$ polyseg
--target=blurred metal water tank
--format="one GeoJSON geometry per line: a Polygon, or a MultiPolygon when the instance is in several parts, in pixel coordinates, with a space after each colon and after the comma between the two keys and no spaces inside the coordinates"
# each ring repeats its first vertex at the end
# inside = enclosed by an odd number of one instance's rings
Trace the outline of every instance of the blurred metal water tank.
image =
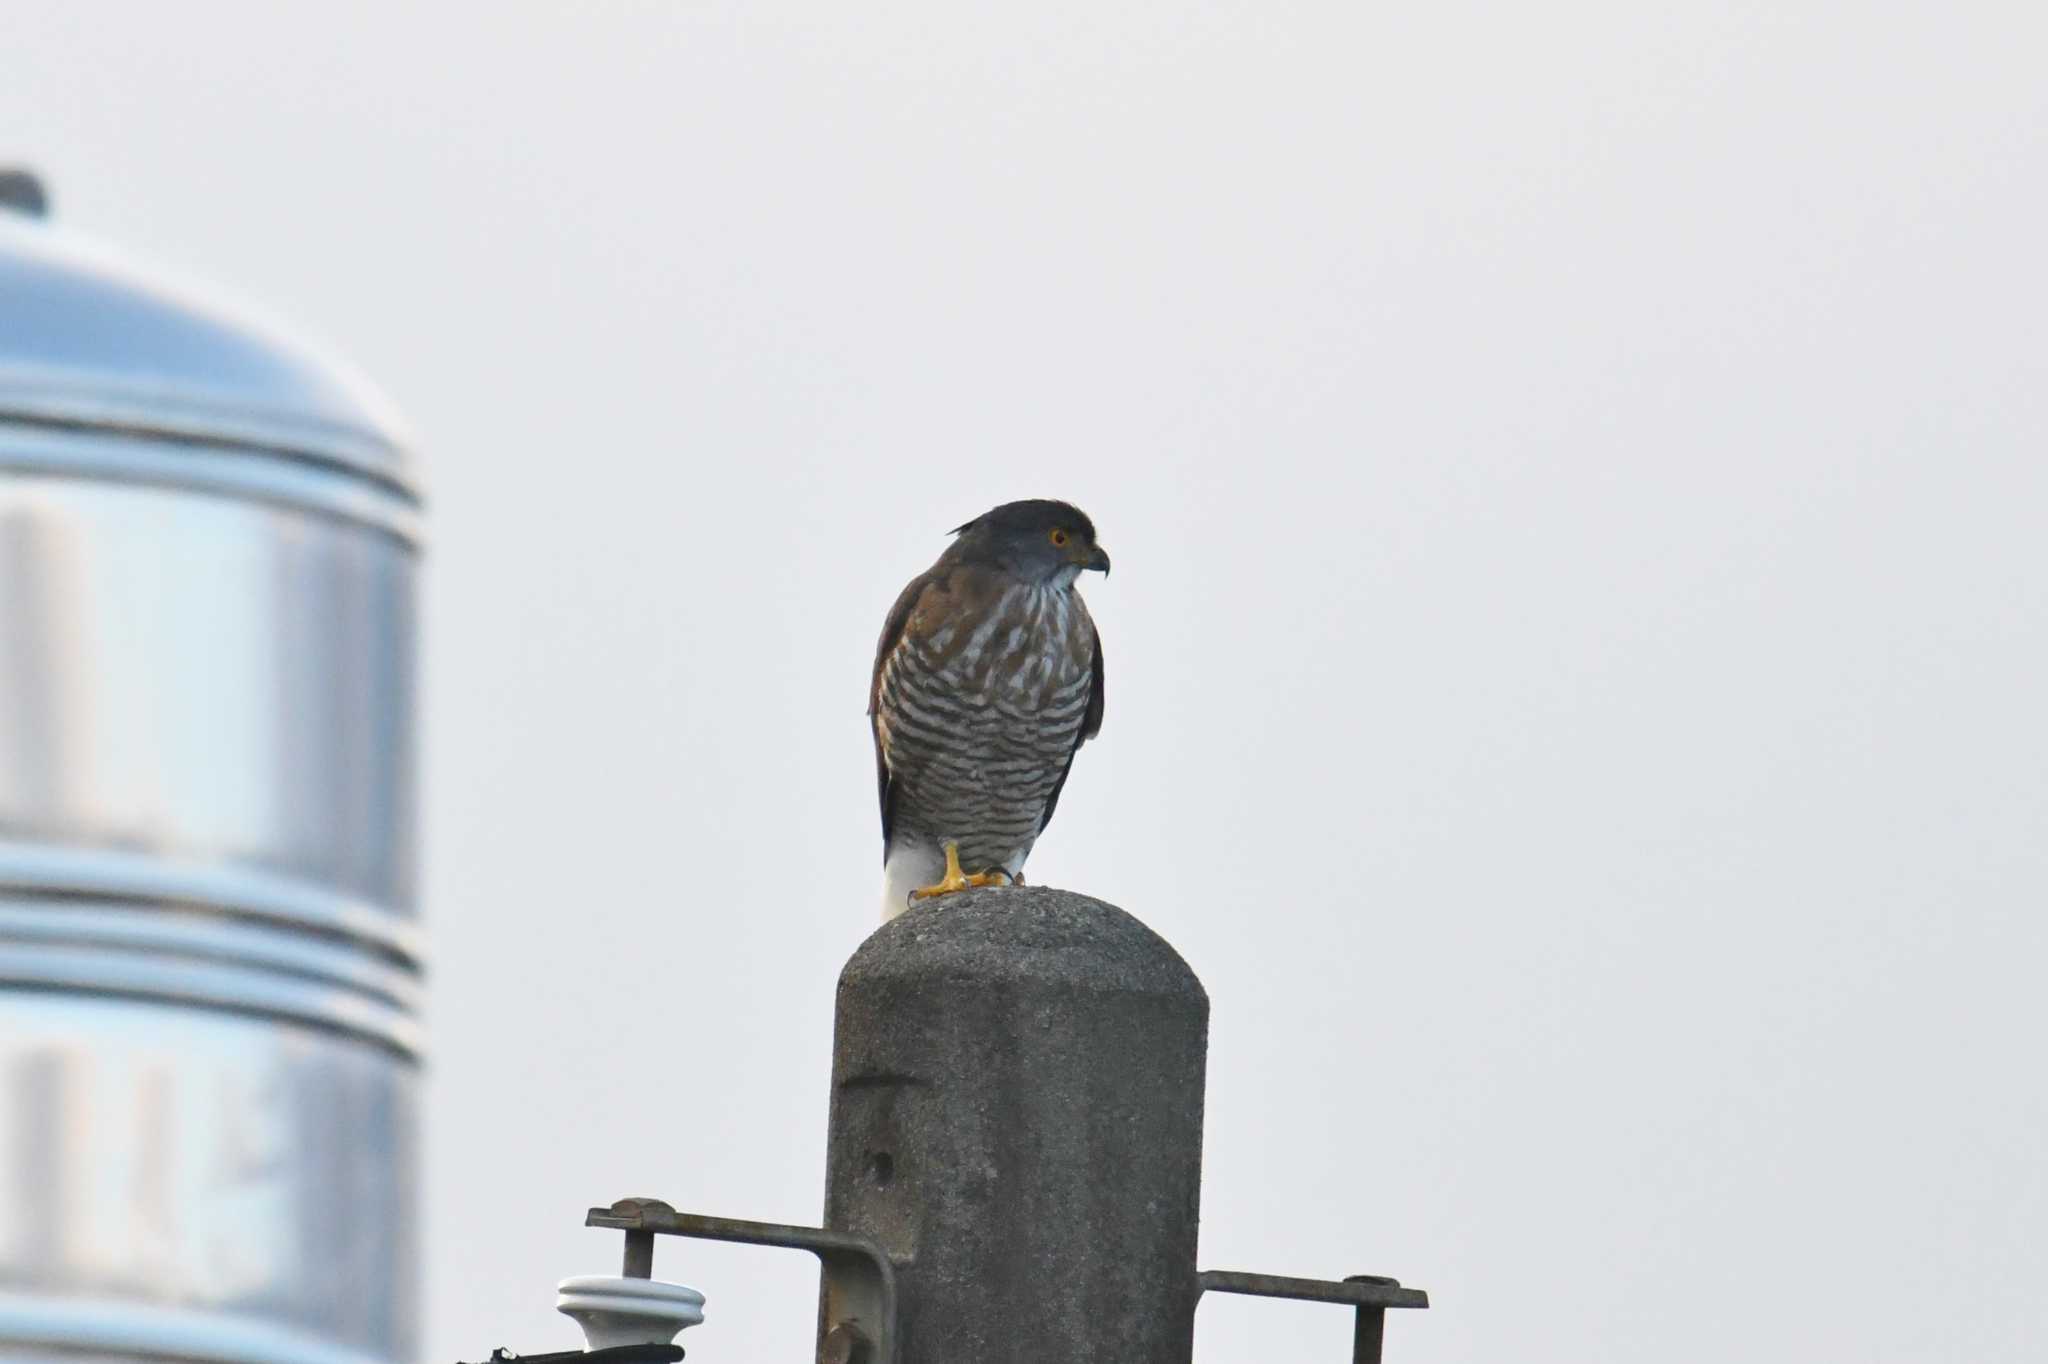
{"type": "Polygon", "coordinates": [[[415,1212],[420,975],[415,828],[415,585],[419,502],[402,435],[377,398],[341,370],[195,294],[78,243],[52,224],[0,208],[0,1361],[155,1359],[366,1364],[414,1357],[419,1313],[415,1212]]]}

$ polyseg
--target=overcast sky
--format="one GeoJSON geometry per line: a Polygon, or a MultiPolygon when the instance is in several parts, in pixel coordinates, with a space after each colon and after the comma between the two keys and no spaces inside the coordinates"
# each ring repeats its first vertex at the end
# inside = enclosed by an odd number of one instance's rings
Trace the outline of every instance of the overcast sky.
{"type": "MultiPolygon", "coordinates": [[[[615,1264],[614,1236],[580,1229],[584,1207],[634,1193],[727,1215],[813,1223],[820,1214],[832,981],[873,921],[880,866],[864,688],[882,613],[958,522],[1008,497],[1064,496],[1093,514],[1118,571],[1085,587],[1109,658],[1108,723],[1081,759],[1031,873],[1124,905],[1178,945],[1213,997],[1202,1262],[1299,1274],[1394,1273],[1437,1303],[1389,1324],[1390,1361],[2028,1360],[2046,1340],[2048,952],[2048,264],[2048,17],[2037,4],[528,4],[1,3],[0,151],[47,173],[63,223],[253,297],[372,372],[419,428],[433,501],[426,618],[428,911],[434,936],[426,1360],[573,1345],[552,1284],[615,1264]]],[[[813,1270],[779,1253],[663,1246],[657,1269],[707,1292],[711,1320],[684,1340],[704,1362],[807,1358],[813,1270]]],[[[1217,1301],[1197,1328],[1202,1361],[1343,1359],[1349,1325],[1328,1308],[1217,1301]]]]}

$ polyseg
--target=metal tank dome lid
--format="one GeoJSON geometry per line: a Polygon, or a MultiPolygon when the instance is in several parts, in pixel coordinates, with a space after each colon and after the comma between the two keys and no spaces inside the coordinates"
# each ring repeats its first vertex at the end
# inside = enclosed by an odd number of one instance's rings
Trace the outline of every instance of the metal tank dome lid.
{"type": "Polygon", "coordinates": [[[21,172],[0,172],[0,422],[122,435],[285,456],[365,479],[409,502],[418,498],[410,436],[388,401],[350,368],[198,288],[127,260],[44,220],[41,184],[21,172]]]}

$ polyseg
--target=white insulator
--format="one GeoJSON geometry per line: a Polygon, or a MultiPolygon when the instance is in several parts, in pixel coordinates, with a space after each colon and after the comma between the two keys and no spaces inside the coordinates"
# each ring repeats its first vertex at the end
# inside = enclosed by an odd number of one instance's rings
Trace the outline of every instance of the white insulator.
{"type": "Polygon", "coordinates": [[[687,1286],[643,1278],[603,1276],[577,1276],[560,1281],[556,1309],[576,1321],[584,1332],[589,1350],[625,1345],[670,1343],[680,1330],[703,1322],[704,1295],[687,1286]]]}

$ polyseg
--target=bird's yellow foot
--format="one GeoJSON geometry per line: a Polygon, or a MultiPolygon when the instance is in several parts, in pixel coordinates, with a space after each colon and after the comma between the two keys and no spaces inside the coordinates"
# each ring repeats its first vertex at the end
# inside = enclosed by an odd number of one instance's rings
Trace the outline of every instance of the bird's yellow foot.
{"type": "Polygon", "coordinates": [[[946,866],[942,880],[934,885],[917,889],[910,894],[912,899],[925,899],[985,886],[1005,886],[1011,883],[1008,875],[1000,870],[968,874],[963,872],[959,859],[957,842],[949,842],[945,844],[946,866]]]}

